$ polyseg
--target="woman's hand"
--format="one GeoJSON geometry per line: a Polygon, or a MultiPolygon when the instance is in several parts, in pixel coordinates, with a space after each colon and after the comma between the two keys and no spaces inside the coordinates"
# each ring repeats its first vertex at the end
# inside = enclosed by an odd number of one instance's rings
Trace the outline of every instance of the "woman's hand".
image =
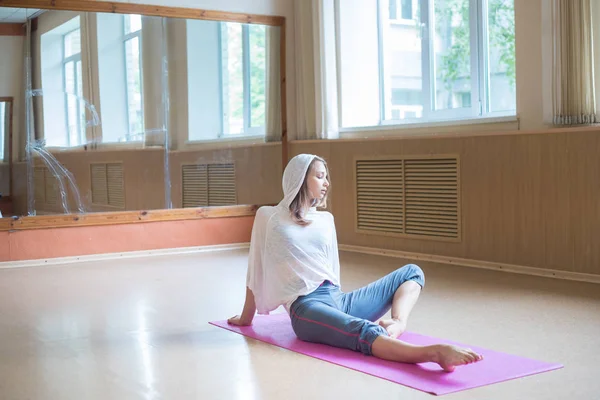
{"type": "Polygon", "coordinates": [[[237,315],[233,317],[229,319],[228,318],[228,323],[233,325],[240,326],[248,326],[252,324],[252,321],[249,321],[242,319],[243,318],[239,315],[237,315]]]}
{"type": "Polygon", "coordinates": [[[256,311],[255,299],[252,291],[247,287],[246,290],[246,298],[243,310],[241,315],[237,315],[227,320],[230,325],[242,326],[247,326],[251,325],[256,311]]]}

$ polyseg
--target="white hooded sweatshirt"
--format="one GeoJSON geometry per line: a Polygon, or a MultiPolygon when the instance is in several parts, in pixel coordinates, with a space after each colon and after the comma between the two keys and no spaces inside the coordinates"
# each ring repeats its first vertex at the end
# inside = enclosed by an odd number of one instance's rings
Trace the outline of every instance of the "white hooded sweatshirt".
{"type": "Polygon", "coordinates": [[[325,279],[339,286],[339,257],[336,232],[332,213],[317,210],[313,207],[306,212],[305,219],[312,221],[308,226],[301,226],[294,222],[291,217],[289,206],[300,190],[311,162],[315,155],[301,154],[290,160],[283,174],[283,183],[284,199],[276,206],[263,206],[257,211],[252,231],[247,278],[247,286],[253,292],[258,314],[267,314],[281,305],[289,312],[291,304],[300,296],[308,294],[316,289],[325,279]]]}

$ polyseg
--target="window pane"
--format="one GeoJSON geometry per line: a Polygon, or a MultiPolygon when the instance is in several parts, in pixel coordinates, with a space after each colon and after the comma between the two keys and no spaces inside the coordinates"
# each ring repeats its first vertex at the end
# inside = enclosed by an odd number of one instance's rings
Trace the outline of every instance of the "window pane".
{"type": "Polygon", "coordinates": [[[77,74],[77,101],[79,121],[79,136],[77,144],[82,144],[87,142],[86,137],[86,123],[85,104],[83,94],[82,62],[77,60],[76,64],[77,74]]]}
{"type": "Polygon", "coordinates": [[[69,138],[69,145],[73,146],[78,144],[78,123],[77,119],[78,117],[78,113],[77,100],[75,95],[71,94],[67,94],[67,115],[69,138]]]}
{"type": "Polygon", "coordinates": [[[64,50],[65,58],[69,57],[73,55],[81,52],[81,45],[80,28],[68,33],[64,37],[64,50]]]}
{"type": "Polygon", "coordinates": [[[71,61],[66,63],[64,67],[65,69],[65,91],[68,93],[72,94],[76,94],[75,72],[74,67],[74,61],[71,61]]]}
{"type": "MultiPolygon", "coordinates": [[[[339,64],[337,64],[339,71],[339,87],[341,114],[341,127],[349,127],[375,126],[380,123],[385,106],[381,101],[383,97],[380,89],[381,72],[389,76],[390,71],[388,67],[390,59],[380,55],[378,41],[381,33],[387,46],[385,26],[389,26],[389,11],[388,4],[384,1],[344,0],[339,2],[338,15],[339,26],[338,33],[339,64]],[[385,60],[388,65],[382,68],[381,57],[385,60]],[[379,25],[379,21],[385,21],[383,26],[379,25]]],[[[398,45],[391,39],[389,45],[398,45]]],[[[383,86],[389,90],[389,83],[383,86]]]]}
{"type": "Polygon", "coordinates": [[[411,118],[423,118],[423,90],[422,67],[422,57],[420,29],[416,23],[398,24],[391,14],[386,21],[384,12],[383,42],[382,48],[384,83],[384,100],[385,120],[401,120],[411,118]]]}
{"type": "Polygon", "coordinates": [[[389,0],[389,18],[394,20],[397,19],[397,1],[399,0],[389,0]]]}
{"type": "Polygon", "coordinates": [[[434,106],[438,110],[470,107],[470,99],[468,105],[462,102],[467,99],[461,93],[471,93],[469,5],[469,0],[433,0],[434,4],[434,18],[432,22],[435,29],[435,39],[433,45],[433,62],[435,67],[434,106]]]}
{"type": "Polygon", "coordinates": [[[224,119],[224,133],[233,134],[239,134],[244,132],[244,99],[243,64],[242,25],[238,23],[221,23],[222,43],[222,55],[223,59],[222,64],[223,113],[224,119]]]}
{"type": "Polygon", "coordinates": [[[142,20],[141,15],[125,15],[124,18],[124,31],[125,35],[141,30],[142,26],[142,20]]]}
{"type": "Polygon", "coordinates": [[[265,46],[266,36],[266,27],[262,25],[249,25],[249,39],[250,69],[249,73],[250,77],[250,103],[251,108],[250,119],[250,127],[260,127],[265,125],[266,85],[265,86],[266,72],[266,50],[265,46]]]}
{"type": "Polygon", "coordinates": [[[128,114],[129,124],[129,140],[141,140],[141,136],[144,130],[143,125],[142,93],[141,86],[140,46],[138,37],[135,37],[125,42],[126,50],[126,67],[128,114]]]}
{"type": "Polygon", "coordinates": [[[408,20],[412,20],[413,16],[413,0],[401,0],[402,14],[402,19],[408,20]]]}
{"type": "Polygon", "coordinates": [[[515,70],[515,41],[514,0],[488,0],[488,34],[489,42],[488,46],[489,84],[489,111],[507,111],[516,109],[515,70]]]}
{"type": "Polygon", "coordinates": [[[65,86],[67,109],[66,111],[67,115],[67,127],[70,146],[78,144],[78,116],[77,93],[75,70],[75,61],[71,61],[64,64],[65,72],[65,86]]]}

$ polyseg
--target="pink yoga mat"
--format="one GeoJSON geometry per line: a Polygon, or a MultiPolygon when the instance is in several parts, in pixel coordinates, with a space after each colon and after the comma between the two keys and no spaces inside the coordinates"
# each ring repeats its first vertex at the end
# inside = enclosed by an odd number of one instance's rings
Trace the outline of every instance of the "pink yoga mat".
{"type": "Polygon", "coordinates": [[[473,364],[459,367],[452,373],[444,372],[436,363],[406,364],[387,361],[349,350],[336,348],[325,345],[304,342],[297,339],[292,329],[288,314],[275,314],[268,316],[256,316],[251,327],[240,327],[229,325],[226,320],[209,322],[213,325],[271,344],[381,378],[436,395],[442,395],[562,368],[561,364],[552,364],[472,346],[407,332],[402,335],[402,340],[414,344],[425,345],[439,343],[453,344],[473,349],[485,357],[483,361],[473,364]]]}

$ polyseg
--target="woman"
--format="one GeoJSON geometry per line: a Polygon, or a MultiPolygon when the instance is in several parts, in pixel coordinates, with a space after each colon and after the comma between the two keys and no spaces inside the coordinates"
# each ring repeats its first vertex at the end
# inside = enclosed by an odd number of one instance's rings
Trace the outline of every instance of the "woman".
{"type": "Polygon", "coordinates": [[[417,265],[409,264],[362,288],[349,293],[343,293],[340,289],[339,259],[333,214],[323,211],[317,211],[317,207],[325,207],[330,185],[326,161],[316,155],[301,154],[290,160],[283,174],[284,199],[276,206],[261,207],[257,212],[252,232],[247,279],[246,299],[242,314],[228,319],[229,324],[242,326],[251,325],[255,313],[266,314],[283,304],[290,317],[293,329],[299,339],[354,350],[383,359],[407,363],[436,362],[446,371],[453,371],[456,366],[479,361],[483,358],[469,349],[443,344],[419,347],[396,339],[404,332],[409,315],[417,300],[424,282],[423,272],[417,265]],[[391,309],[391,318],[375,322],[391,309]]]}

